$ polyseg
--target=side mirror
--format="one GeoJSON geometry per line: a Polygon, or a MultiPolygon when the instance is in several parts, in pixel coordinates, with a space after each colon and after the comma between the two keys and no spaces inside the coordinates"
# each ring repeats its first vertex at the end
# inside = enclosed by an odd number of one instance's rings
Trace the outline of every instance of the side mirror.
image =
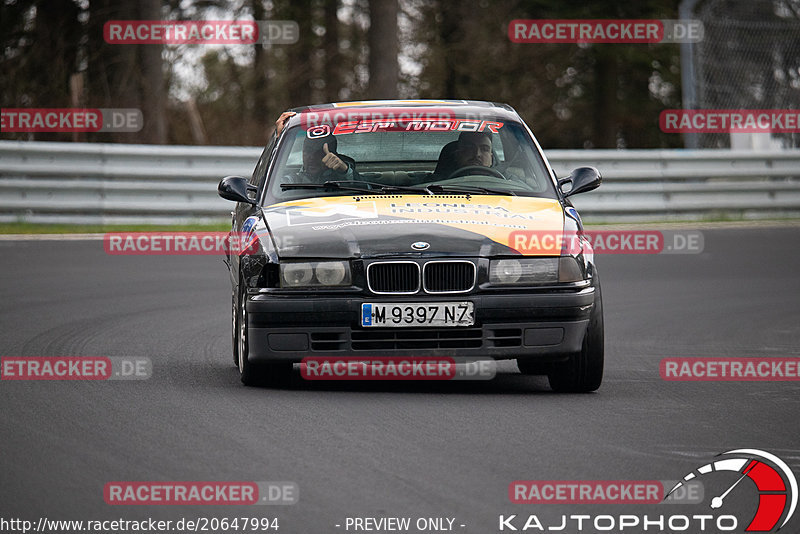
{"type": "Polygon", "coordinates": [[[602,182],[602,177],[599,171],[593,167],[581,167],[573,170],[569,177],[563,178],[558,181],[558,186],[562,193],[566,197],[581,193],[590,191],[600,186],[602,182]],[[569,188],[564,187],[567,183],[571,184],[569,188]]]}
{"type": "Polygon", "coordinates": [[[218,193],[223,199],[255,205],[256,201],[252,199],[248,196],[248,191],[253,190],[244,177],[236,176],[229,176],[224,178],[219,182],[218,189],[218,193]]]}

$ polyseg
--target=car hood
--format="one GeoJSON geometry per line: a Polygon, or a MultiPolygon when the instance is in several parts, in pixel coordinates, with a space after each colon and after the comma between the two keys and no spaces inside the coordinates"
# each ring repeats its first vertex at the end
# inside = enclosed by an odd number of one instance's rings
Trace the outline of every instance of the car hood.
{"type": "MultiPolygon", "coordinates": [[[[279,257],[284,258],[337,258],[436,255],[483,257],[523,253],[515,248],[519,234],[535,232],[562,232],[564,225],[563,208],[557,200],[540,198],[487,195],[394,195],[376,196],[352,196],[315,197],[281,203],[261,208],[268,231],[279,257]]],[[[559,250],[549,250],[539,254],[558,254],[559,250]]]]}

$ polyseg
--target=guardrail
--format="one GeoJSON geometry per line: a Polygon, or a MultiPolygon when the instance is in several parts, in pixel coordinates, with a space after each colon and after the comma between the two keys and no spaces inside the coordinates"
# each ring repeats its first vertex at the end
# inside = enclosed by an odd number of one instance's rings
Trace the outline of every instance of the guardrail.
{"type": "MultiPolygon", "coordinates": [[[[60,223],[145,223],[164,224],[228,220],[233,204],[216,196],[216,183],[224,175],[250,176],[262,149],[256,147],[207,147],[1,141],[0,146],[0,222],[16,221],[60,223]]],[[[566,176],[575,167],[589,165],[599,167],[604,177],[604,184],[596,191],[574,197],[573,201],[586,222],[630,220],[656,220],[718,218],[771,218],[800,216],[800,151],[660,150],[548,150],[548,158],[559,176],[566,176]]]]}

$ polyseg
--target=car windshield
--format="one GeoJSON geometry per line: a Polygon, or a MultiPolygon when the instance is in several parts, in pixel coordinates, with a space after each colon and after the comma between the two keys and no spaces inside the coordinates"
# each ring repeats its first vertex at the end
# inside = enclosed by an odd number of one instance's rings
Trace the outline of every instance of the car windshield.
{"type": "Polygon", "coordinates": [[[366,194],[381,194],[406,192],[424,194],[497,194],[557,198],[552,182],[537,148],[522,124],[512,121],[457,118],[447,120],[395,122],[379,121],[341,122],[335,125],[293,126],[285,132],[269,181],[266,197],[266,204],[315,196],[351,195],[355,192],[366,194]]]}

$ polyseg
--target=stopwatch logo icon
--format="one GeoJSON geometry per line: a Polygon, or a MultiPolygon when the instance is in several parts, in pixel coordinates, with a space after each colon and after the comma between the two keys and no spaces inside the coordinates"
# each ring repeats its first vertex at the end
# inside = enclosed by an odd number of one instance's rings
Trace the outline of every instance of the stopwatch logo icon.
{"type": "Polygon", "coordinates": [[[795,512],[798,499],[798,484],[796,478],[785,462],[771,453],[755,449],[738,449],[721,453],[718,460],[702,466],[682,478],[668,493],[666,499],[686,482],[714,472],[733,472],[739,474],[735,482],[722,493],[712,498],[710,505],[711,509],[718,509],[724,506],[726,497],[738,487],[745,477],[754,483],[758,492],[758,507],[755,515],[748,526],[745,532],[771,532],[783,517],[778,530],[785,526],[795,512]]]}

